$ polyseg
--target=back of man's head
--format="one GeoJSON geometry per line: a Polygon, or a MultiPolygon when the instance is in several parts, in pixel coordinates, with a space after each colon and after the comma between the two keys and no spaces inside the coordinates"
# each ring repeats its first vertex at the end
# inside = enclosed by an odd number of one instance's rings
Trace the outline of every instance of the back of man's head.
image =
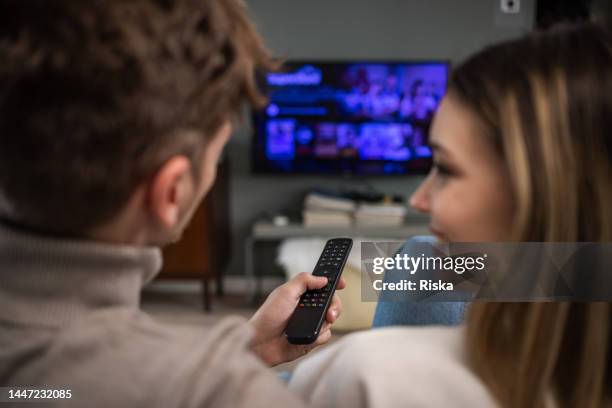
{"type": "Polygon", "coordinates": [[[239,0],[0,0],[0,181],[0,216],[25,224],[64,234],[80,235],[112,218],[125,204],[136,186],[152,174],[172,155],[185,154],[198,167],[196,157],[207,141],[193,134],[213,135],[226,121],[239,112],[243,100],[258,103],[261,98],[255,85],[254,70],[269,65],[268,56],[258,36],[247,18],[245,9],[239,0]],[[182,132],[196,128],[199,132],[182,132]]]}

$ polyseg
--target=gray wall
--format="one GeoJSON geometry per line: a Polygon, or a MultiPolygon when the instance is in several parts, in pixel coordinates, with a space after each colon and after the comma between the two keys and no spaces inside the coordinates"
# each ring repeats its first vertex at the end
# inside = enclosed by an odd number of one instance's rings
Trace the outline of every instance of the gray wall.
{"type": "MultiPolygon", "coordinates": [[[[487,44],[516,36],[531,31],[536,0],[521,0],[521,13],[511,16],[503,15],[499,10],[499,0],[258,0],[246,0],[259,29],[273,53],[283,58],[344,59],[448,59],[455,63],[487,44]]],[[[234,255],[227,274],[242,274],[244,269],[244,241],[254,220],[265,211],[279,211],[292,204],[297,204],[306,190],[313,187],[337,188],[366,181],[327,177],[287,177],[255,176],[250,173],[250,157],[249,152],[250,132],[247,128],[237,131],[227,149],[232,168],[231,189],[231,211],[234,255]]],[[[367,182],[382,191],[399,193],[408,196],[422,179],[414,176],[389,179],[371,178],[367,182]]]]}

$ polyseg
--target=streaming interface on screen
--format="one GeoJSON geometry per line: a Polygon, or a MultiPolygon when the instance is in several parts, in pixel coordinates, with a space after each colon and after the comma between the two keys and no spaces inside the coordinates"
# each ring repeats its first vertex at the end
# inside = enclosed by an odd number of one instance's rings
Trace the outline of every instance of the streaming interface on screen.
{"type": "Polygon", "coordinates": [[[279,72],[266,74],[264,88],[269,98],[267,108],[253,115],[254,140],[253,147],[254,171],[269,173],[316,173],[323,174],[346,173],[372,175],[426,173],[431,165],[431,151],[428,145],[429,131],[433,116],[446,90],[449,65],[445,62],[417,62],[371,63],[361,62],[339,63],[291,62],[279,72]]]}

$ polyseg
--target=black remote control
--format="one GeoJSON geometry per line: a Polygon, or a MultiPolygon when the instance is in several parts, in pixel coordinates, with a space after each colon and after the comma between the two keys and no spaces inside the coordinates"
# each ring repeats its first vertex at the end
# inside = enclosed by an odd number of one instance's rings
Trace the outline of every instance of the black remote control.
{"type": "Polygon", "coordinates": [[[319,334],[342,271],[345,265],[352,246],[352,238],[337,238],[328,240],[312,273],[316,276],[324,276],[328,278],[328,283],[323,289],[309,290],[302,295],[298,304],[285,329],[285,334],[290,344],[310,344],[314,342],[319,334]]]}

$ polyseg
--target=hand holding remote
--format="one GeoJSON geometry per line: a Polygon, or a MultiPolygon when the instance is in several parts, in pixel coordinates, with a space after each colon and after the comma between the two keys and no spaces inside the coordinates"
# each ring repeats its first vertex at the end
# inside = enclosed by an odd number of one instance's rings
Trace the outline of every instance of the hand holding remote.
{"type": "Polygon", "coordinates": [[[341,274],[348,259],[353,243],[351,238],[335,238],[327,241],[312,274],[313,276],[324,277],[328,279],[328,284],[321,288],[309,290],[301,296],[300,302],[288,322],[285,332],[288,342],[295,345],[303,345],[315,343],[324,330],[325,318],[330,307],[338,285],[341,279],[341,274]]]}
{"type": "MultiPolygon", "coordinates": [[[[331,338],[330,325],[337,319],[341,312],[342,307],[339,297],[334,296],[326,314],[326,321],[317,340],[313,343],[308,345],[293,345],[288,342],[284,332],[287,322],[297,306],[301,296],[308,290],[320,289],[327,285],[327,278],[319,277],[304,272],[274,290],[255,314],[250,321],[255,330],[255,337],[252,344],[253,350],[263,361],[272,366],[293,360],[304,355],[316,347],[327,342],[331,338]]],[[[345,288],[345,283],[341,278],[336,289],[341,289],[345,288]]]]}

